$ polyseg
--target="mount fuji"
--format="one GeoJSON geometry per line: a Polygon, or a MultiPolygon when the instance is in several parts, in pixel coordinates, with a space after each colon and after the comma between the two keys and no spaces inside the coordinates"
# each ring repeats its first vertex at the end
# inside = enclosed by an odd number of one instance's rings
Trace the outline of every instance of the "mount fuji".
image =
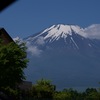
{"type": "Polygon", "coordinates": [[[58,89],[63,89],[69,87],[75,88],[82,87],[97,87],[99,86],[100,78],[100,25],[98,24],[94,24],[86,28],[82,28],[76,25],[71,25],[57,24],[59,25],[54,25],[40,32],[26,38],[23,40],[25,41],[28,48],[27,50],[29,61],[30,61],[28,65],[27,69],[25,69],[25,74],[28,80],[32,81],[33,83],[37,80],[41,79],[42,78],[52,80],[53,84],[55,84],[56,85],[58,89]]]}

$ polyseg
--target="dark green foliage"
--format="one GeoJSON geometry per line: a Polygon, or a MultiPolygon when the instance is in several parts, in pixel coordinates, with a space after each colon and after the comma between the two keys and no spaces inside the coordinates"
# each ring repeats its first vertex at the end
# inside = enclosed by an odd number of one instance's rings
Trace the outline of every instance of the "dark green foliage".
{"type": "Polygon", "coordinates": [[[100,93],[94,88],[88,88],[87,90],[86,88],[85,95],[86,93],[85,100],[100,100],[100,93]]]}
{"type": "Polygon", "coordinates": [[[35,99],[49,99],[47,98],[52,99],[53,97],[53,95],[55,90],[55,86],[51,84],[52,83],[48,80],[42,79],[38,81],[37,82],[34,86],[33,84],[32,93],[32,94],[35,99]]]}
{"type": "Polygon", "coordinates": [[[12,89],[8,87],[7,87],[3,89],[2,88],[2,92],[5,96],[5,98],[10,98],[10,100],[19,100],[19,96],[17,95],[19,95],[17,90],[12,89]]]}
{"type": "Polygon", "coordinates": [[[53,99],[54,100],[71,100],[71,94],[68,92],[61,91],[59,92],[55,92],[53,99]]]}
{"type": "Polygon", "coordinates": [[[28,61],[26,57],[26,51],[25,53],[26,48],[24,44],[23,43],[19,45],[18,45],[13,42],[14,43],[10,43],[6,45],[4,45],[0,44],[0,88],[8,87],[15,88],[16,85],[20,83],[23,79],[25,79],[23,71],[23,69],[27,67],[27,63],[28,61]]]}
{"type": "Polygon", "coordinates": [[[68,89],[64,89],[63,91],[70,94],[71,100],[74,99],[72,100],[77,100],[79,95],[80,95],[77,91],[72,89],[72,88],[68,89]]]}
{"type": "Polygon", "coordinates": [[[52,85],[50,81],[48,80],[40,79],[42,80],[36,81],[38,82],[34,85],[33,86],[31,91],[30,92],[30,97],[33,98],[28,100],[100,100],[100,92],[98,91],[96,90],[98,89],[92,88],[85,89],[87,90],[84,92],[79,92],[70,88],[71,89],[65,89],[61,91],[56,91],[55,89],[55,85],[52,85]]]}
{"type": "Polygon", "coordinates": [[[27,91],[21,90],[16,88],[19,83],[22,82],[23,79],[25,79],[24,72],[23,74],[23,69],[27,67],[27,63],[28,61],[26,57],[26,48],[24,43],[18,43],[18,45],[14,43],[10,43],[7,45],[2,45],[2,42],[0,45],[0,99],[3,100],[7,100],[5,99],[10,98],[10,100],[100,100],[100,92],[96,90],[98,89],[93,88],[89,88],[84,92],[79,92],[75,90],[71,89],[65,89],[62,91],[56,91],[56,86],[51,84],[51,81],[43,79],[36,81],[38,82],[34,85],[33,86],[31,90],[27,91]]]}
{"type": "Polygon", "coordinates": [[[17,94],[17,97],[20,97],[21,99],[16,98],[13,100],[100,100],[100,91],[96,91],[98,90],[94,88],[89,88],[85,90],[87,91],[83,92],[79,92],[75,90],[71,89],[65,89],[61,91],[56,91],[55,89],[55,85],[52,85],[50,81],[48,80],[40,79],[42,80],[37,81],[37,83],[33,85],[32,89],[28,91],[16,90],[18,91],[12,90],[8,88],[7,91],[11,91],[7,94],[10,94],[7,96],[11,96],[11,98],[15,97],[17,94]]]}
{"type": "Polygon", "coordinates": [[[64,89],[64,90],[59,92],[55,92],[54,99],[52,100],[100,100],[100,92],[99,92],[94,88],[89,88],[87,89],[86,90],[86,91],[82,93],[72,89],[64,89]]]}

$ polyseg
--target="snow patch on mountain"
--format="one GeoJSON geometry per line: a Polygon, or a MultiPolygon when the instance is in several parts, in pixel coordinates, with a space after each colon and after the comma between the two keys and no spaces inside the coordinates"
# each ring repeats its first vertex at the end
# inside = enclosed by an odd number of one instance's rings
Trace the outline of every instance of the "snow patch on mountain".
{"type": "Polygon", "coordinates": [[[72,42],[74,43],[77,48],[78,50],[79,48],[78,46],[72,37],[71,38],[72,42]]]}
{"type": "Polygon", "coordinates": [[[83,29],[76,25],[77,26],[73,25],[68,25],[58,24],[57,26],[53,25],[52,27],[48,28],[41,33],[42,34],[47,32],[48,34],[43,38],[46,39],[51,38],[51,40],[54,40],[52,41],[57,40],[60,38],[67,38],[68,35],[72,35],[73,32],[77,34],[78,34],[79,32],[80,34],[83,29]]]}

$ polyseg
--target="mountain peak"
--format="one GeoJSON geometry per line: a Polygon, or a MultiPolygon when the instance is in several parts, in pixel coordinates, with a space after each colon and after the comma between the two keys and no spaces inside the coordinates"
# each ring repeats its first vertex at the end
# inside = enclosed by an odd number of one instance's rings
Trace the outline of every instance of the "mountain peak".
{"type": "Polygon", "coordinates": [[[35,34],[27,38],[28,41],[34,41],[34,39],[38,39],[38,38],[42,37],[42,40],[49,42],[52,42],[56,40],[56,41],[60,39],[62,39],[66,40],[68,37],[69,35],[71,37],[76,34],[77,35],[78,35],[84,38],[95,39],[100,39],[100,33],[99,35],[100,31],[100,24],[94,24],[86,28],[81,28],[80,26],[76,25],[71,25],[67,24],[67,25],[62,24],[58,24],[56,25],[52,25],[52,26],[47,28],[41,32],[40,32],[37,34],[35,34]]]}
{"type": "Polygon", "coordinates": [[[53,25],[49,28],[48,28],[41,33],[50,32],[52,31],[54,33],[58,33],[56,34],[61,33],[59,34],[63,33],[68,34],[72,33],[73,30],[76,34],[77,33],[81,30],[83,29],[76,25],[69,25],[59,24],[57,25],[53,25]]]}
{"type": "Polygon", "coordinates": [[[46,39],[50,38],[54,40],[58,40],[60,38],[67,38],[68,35],[72,35],[73,31],[76,35],[77,34],[83,30],[83,29],[76,25],[71,25],[57,24],[59,25],[54,25],[49,28],[45,29],[41,34],[49,33],[45,35],[44,39],[46,39]]]}

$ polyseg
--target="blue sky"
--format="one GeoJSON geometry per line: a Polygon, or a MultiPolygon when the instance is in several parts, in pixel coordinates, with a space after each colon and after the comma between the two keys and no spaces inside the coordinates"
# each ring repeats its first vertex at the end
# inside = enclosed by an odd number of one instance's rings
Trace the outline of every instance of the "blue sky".
{"type": "Polygon", "coordinates": [[[18,1],[14,3],[14,4],[10,6],[2,12],[0,14],[0,27],[4,27],[9,34],[10,34],[12,38],[19,36],[20,38],[24,38],[33,34],[39,32],[48,27],[54,24],[74,24],[79,25],[79,26],[84,28],[92,24],[100,24],[100,0],[18,0],[18,1]]]}

